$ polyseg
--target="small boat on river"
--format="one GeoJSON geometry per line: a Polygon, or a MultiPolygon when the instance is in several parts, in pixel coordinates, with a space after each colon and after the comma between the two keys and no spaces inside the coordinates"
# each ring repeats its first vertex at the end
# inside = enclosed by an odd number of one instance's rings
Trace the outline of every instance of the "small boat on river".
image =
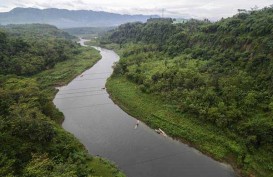
{"type": "Polygon", "coordinates": [[[160,129],[155,129],[155,131],[159,134],[164,136],[167,137],[167,135],[163,130],[159,128],[160,129]]]}

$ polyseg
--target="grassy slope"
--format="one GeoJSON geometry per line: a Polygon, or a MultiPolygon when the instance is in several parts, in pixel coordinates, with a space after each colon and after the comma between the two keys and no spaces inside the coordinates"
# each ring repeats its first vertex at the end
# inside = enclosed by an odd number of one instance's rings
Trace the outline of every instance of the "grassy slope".
{"type": "Polygon", "coordinates": [[[34,76],[41,85],[44,88],[49,89],[53,89],[57,86],[62,86],[68,83],[74,78],[81,73],[92,66],[100,59],[100,55],[98,51],[97,51],[93,48],[82,48],[80,53],[73,59],[58,63],[54,66],[54,68],[44,71],[34,76]]]}
{"type": "MultiPolygon", "coordinates": [[[[41,85],[42,88],[48,93],[49,97],[53,99],[55,95],[56,91],[55,87],[64,85],[70,82],[74,78],[81,73],[95,64],[101,57],[98,51],[92,48],[82,48],[80,53],[72,60],[65,61],[60,63],[56,64],[54,68],[40,73],[34,76],[41,85]]],[[[90,168],[95,173],[91,175],[109,177],[123,177],[124,175],[120,172],[117,169],[114,165],[107,161],[99,158],[92,158],[89,164],[90,168]]],[[[70,141],[76,141],[76,143],[80,144],[76,138],[74,138],[70,141]]],[[[61,125],[56,127],[59,129],[62,129],[61,125]]],[[[84,147],[82,145],[83,151],[85,151],[84,147]]],[[[69,134],[68,131],[64,133],[69,134]]],[[[59,130],[62,131],[64,130],[59,130]]]]}
{"type": "Polygon", "coordinates": [[[229,132],[225,132],[212,126],[190,118],[189,116],[177,113],[173,107],[155,95],[142,93],[137,85],[129,81],[124,77],[111,77],[107,83],[107,90],[111,95],[113,100],[119,104],[124,110],[133,116],[138,118],[146,123],[153,128],[161,128],[169,135],[182,141],[192,145],[204,153],[210,155],[214,158],[221,161],[225,161],[231,164],[237,169],[242,169],[237,171],[243,175],[249,175],[253,173],[253,169],[260,176],[269,176],[271,175],[261,170],[264,163],[259,164],[253,159],[258,158],[263,154],[248,155],[240,161],[234,159],[234,155],[241,154],[244,152],[243,145],[237,142],[241,142],[236,136],[229,132]],[[244,166],[244,170],[241,165],[244,164],[248,162],[248,166],[244,166]]]}

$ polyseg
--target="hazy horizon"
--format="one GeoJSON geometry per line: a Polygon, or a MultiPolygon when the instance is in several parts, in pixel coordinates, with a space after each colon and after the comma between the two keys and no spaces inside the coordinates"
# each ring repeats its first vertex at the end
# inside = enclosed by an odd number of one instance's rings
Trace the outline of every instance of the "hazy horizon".
{"type": "Polygon", "coordinates": [[[146,0],[139,0],[136,2],[125,0],[115,0],[111,1],[107,0],[95,0],[91,1],[85,0],[60,0],[56,1],[52,0],[41,0],[37,1],[27,0],[11,0],[7,1],[3,0],[0,0],[0,12],[7,12],[17,7],[27,8],[31,7],[32,8],[46,9],[47,8],[55,8],[73,10],[87,10],[102,11],[123,14],[128,14],[132,15],[136,14],[151,15],[161,15],[164,8],[164,17],[181,18],[200,18],[198,19],[207,18],[213,20],[219,19],[223,17],[229,17],[237,13],[237,9],[250,9],[256,6],[259,8],[263,8],[269,6],[273,4],[273,0],[250,0],[252,1],[244,0],[228,0],[198,0],[194,1],[186,0],[171,0],[167,1],[163,0],[151,0],[147,2],[146,0]]]}

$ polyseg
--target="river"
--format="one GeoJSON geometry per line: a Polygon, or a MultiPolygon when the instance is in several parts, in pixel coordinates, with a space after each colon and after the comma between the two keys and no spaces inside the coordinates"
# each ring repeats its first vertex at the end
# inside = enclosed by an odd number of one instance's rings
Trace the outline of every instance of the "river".
{"type": "MultiPolygon", "coordinates": [[[[70,132],[81,141],[92,155],[98,155],[112,161],[129,177],[235,177],[236,175],[230,166],[218,162],[183,143],[158,134],[152,129],[141,122],[135,130],[135,125],[137,120],[126,113],[110,99],[108,94],[105,89],[105,85],[107,78],[111,76],[113,63],[119,60],[119,56],[113,51],[101,48],[97,48],[102,56],[102,59],[96,63],[93,67],[84,72],[64,87],[61,87],[54,100],[55,105],[64,113],[65,119],[63,123],[63,128],[70,132]]],[[[79,42],[83,45],[84,39],[79,42]]]]}

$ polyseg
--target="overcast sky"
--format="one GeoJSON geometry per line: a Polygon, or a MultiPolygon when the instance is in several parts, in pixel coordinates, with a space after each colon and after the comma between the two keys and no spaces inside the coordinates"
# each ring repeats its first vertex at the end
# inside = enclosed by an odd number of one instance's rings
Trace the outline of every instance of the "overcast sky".
{"type": "Polygon", "coordinates": [[[77,10],[81,9],[86,10],[95,10],[112,12],[124,14],[155,14],[162,15],[162,9],[165,9],[164,16],[179,17],[209,18],[214,20],[218,19],[222,17],[226,17],[234,15],[237,11],[237,9],[249,9],[255,6],[262,8],[273,4],[273,0],[35,0],[0,0],[0,12],[5,12],[10,10],[16,7],[22,7],[49,8],[60,8],[73,10],[77,10]]]}

